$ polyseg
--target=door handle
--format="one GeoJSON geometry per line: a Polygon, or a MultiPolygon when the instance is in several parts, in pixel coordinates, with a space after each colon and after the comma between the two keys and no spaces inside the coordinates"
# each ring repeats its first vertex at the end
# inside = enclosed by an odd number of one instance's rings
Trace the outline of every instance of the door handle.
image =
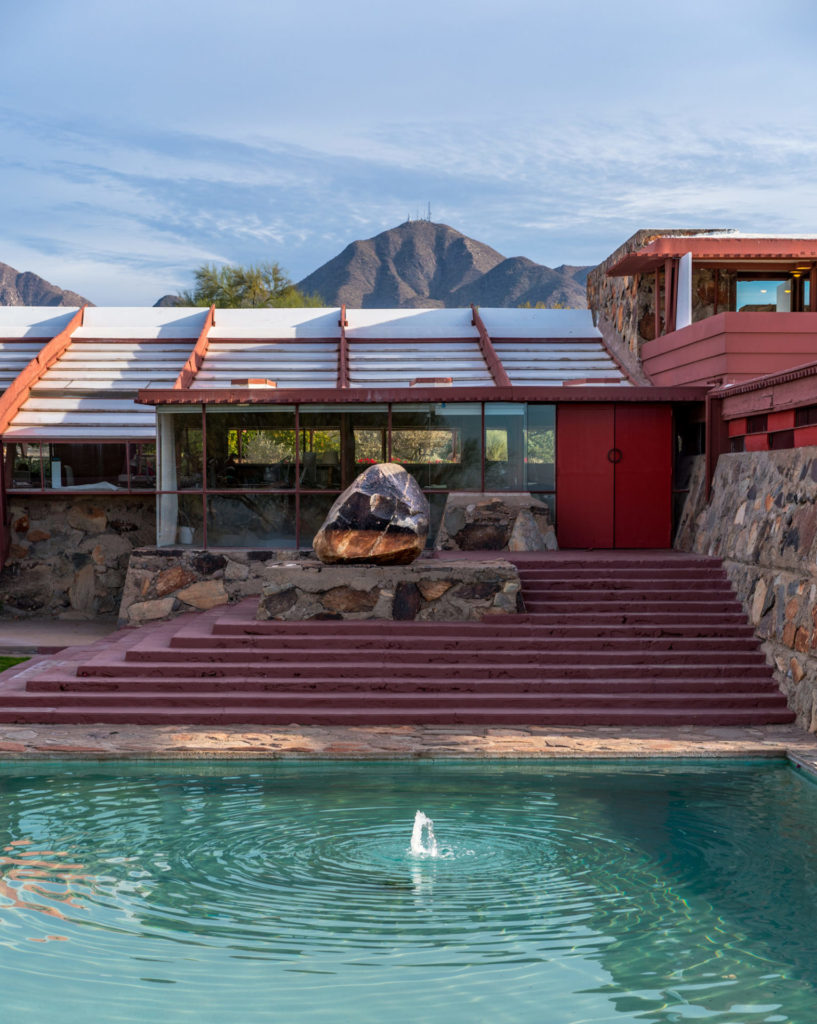
{"type": "Polygon", "coordinates": [[[613,447],[608,451],[607,456],[608,461],[613,464],[616,464],[622,462],[623,454],[619,448],[613,447]]]}

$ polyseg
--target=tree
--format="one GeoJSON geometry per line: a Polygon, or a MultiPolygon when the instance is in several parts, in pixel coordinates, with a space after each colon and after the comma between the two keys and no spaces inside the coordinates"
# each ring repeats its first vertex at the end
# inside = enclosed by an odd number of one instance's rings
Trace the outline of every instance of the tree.
{"type": "Polygon", "coordinates": [[[215,305],[222,308],[295,307],[319,307],[325,305],[318,295],[307,295],[298,290],[282,268],[275,262],[247,266],[204,264],[194,271],[195,287],[179,294],[180,305],[203,306],[215,305]]]}

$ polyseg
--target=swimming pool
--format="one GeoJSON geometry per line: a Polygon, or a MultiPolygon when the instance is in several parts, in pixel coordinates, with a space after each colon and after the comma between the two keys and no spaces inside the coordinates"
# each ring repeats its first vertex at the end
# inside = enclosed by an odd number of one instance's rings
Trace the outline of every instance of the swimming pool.
{"type": "Polygon", "coordinates": [[[779,763],[614,764],[515,762],[330,762],[99,764],[73,762],[0,766],[0,1005],[4,1022],[68,1024],[91,1021],[221,1022],[546,1022],[552,1024],[707,1021],[716,1024],[815,1024],[817,1010],[817,785],[779,763]],[[408,846],[417,809],[433,818],[440,857],[412,857],[408,846]]]}

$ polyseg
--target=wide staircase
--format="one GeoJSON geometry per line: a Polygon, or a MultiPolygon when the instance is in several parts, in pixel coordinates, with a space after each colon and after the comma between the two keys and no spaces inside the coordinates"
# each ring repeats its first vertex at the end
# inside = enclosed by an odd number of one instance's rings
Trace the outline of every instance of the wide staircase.
{"type": "Polygon", "coordinates": [[[54,658],[35,666],[0,691],[0,722],[298,725],[462,724],[471,726],[758,725],[793,721],[719,561],[671,553],[564,553],[518,558],[526,613],[487,617],[480,623],[354,621],[256,622],[256,599],[137,630],[125,630],[91,648],[80,661],[54,658]]]}

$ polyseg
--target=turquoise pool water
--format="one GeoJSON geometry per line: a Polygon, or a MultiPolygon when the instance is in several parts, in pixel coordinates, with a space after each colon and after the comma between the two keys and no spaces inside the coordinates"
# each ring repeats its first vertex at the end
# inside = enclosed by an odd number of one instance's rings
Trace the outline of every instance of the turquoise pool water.
{"type": "Polygon", "coordinates": [[[19,764],[0,767],[0,1019],[16,1024],[306,1022],[623,1024],[704,1021],[712,1024],[817,1023],[817,785],[785,766],[768,764],[618,765],[503,763],[188,763],[181,765],[19,764]],[[415,810],[432,817],[442,856],[416,859],[408,851],[415,810]]]}

